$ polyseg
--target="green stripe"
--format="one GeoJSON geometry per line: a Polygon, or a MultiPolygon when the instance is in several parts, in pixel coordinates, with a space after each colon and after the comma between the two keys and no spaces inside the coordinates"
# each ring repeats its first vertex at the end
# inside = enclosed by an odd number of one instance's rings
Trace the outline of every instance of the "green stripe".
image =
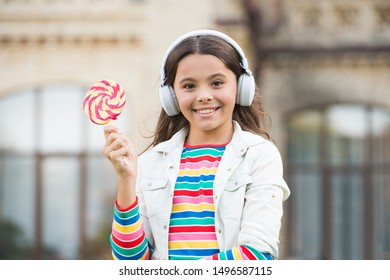
{"type": "Polygon", "coordinates": [[[227,260],[227,257],[225,252],[221,252],[221,254],[220,252],[218,256],[219,260],[227,260]]]}
{"type": "Polygon", "coordinates": [[[195,218],[187,218],[183,219],[173,219],[170,221],[170,225],[173,226],[180,226],[182,225],[187,226],[206,225],[214,225],[214,219],[212,218],[197,219],[195,218]]]}
{"type": "Polygon", "coordinates": [[[127,219],[134,216],[138,214],[139,207],[137,204],[137,206],[125,212],[119,211],[115,205],[114,208],[114,212],[119,218],[123,219],[127,219]]]}
{"type": "Polygon", "coordinates": [[[256,257],[259,260],[267,260],[263,254],[261,252],[254,248],[248,245],[242,245],[244,246],[250,250],[256,257]]]}
{"type": "Polygon", "coordinates": [[[205,189],[213,189],[213,181],[209,181],[207,182],[195,183],[191,184],[187,182],[176,182],[175,187],[176,190],[198,190],[202,188],[205,189]]]}
{"type": "Polygon", "coordinates": [[[201,149],[191,150],[183,152],[182,154],[182,158],[189,157],[207,156],[218,157],[223,155],[224,151],[221,151],[210,148],[203,148],[201,149]]]}

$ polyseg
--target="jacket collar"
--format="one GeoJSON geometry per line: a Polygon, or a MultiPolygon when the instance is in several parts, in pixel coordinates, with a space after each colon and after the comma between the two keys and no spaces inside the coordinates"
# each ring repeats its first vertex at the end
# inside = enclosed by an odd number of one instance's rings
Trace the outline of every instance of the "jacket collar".
{"type": "Polygon", "coordinates": [[[182,148],[184,142],[187,134],[187,127],[184,127],[173,135],[169,140],[160,143],[151,149],[153,150],[151,151],[158,152],[170,152],[176,148],[178,147],[182,148]]]}

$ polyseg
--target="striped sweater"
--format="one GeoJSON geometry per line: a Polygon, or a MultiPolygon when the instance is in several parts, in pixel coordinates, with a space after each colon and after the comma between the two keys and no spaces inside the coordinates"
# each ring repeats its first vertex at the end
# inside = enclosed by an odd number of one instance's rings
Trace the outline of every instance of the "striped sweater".
{"type": "MultiPolygon", "coordinates": [[[[226,146],[222,145],[211,145],[191,146],[185,144],[181,157],[180,168],[176,183],[173,197],[168,240],[169,260],[186,259],[235,260],[262,259],[272,259],[269,254],[262,253],[254,248],[244,244],[223,252],[219,252],[214,223],[215,212],[213,197],[213,184],[215,175],[226,146]]],[[[114,212],[114,218],[111,237],[112,254],[114,259],[149,259],[151,252],[143,228],[142,220],[138,211],[138,198],[134,204],[125,209],[120,209],[115,203],[114,212]]]]}
{"type": "Polygon", "coordinates": [[[213,197],[213,184],[215,175],[220,161],[225,150],[225,146],[198,146],[192,147],[186,144],[181,156],[180,169],[175,186],[170,223],[168,245],[170,259],[197,259],[213,255],[219,253],[214,223],[215,213],[213,197]]]}

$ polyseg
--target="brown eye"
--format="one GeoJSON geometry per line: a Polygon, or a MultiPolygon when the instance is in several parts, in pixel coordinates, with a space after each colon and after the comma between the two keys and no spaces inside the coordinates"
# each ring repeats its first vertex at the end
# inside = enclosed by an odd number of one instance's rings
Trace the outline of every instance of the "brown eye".
{"type": "Polygon", "coordinates": [[[222,85],[224,83],[222,81],[218,80],[212,82],[212,86],[217,87],[222,85]]]}
{"type": "Polygon", "coordinates": [[[183,88],[186,89],[190,90],[191,89],[195,88],[195,85],[191,83],[187,83],[183,85],[183,88]]]}

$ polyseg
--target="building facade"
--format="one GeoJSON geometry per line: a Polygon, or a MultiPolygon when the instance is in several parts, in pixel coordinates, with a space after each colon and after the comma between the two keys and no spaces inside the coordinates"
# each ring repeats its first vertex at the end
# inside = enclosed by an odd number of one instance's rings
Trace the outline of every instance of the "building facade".
{"type": "Polygon", "coordinates": [[[390,175],[390,69],[390,3],[386,1],[322,1],[295,0],[291,1],[274,1],[265,5],[260,1],[245,1],[251,12],[251,29],[257,51],[259,78],[273,122],[276,138],[283,149],[286,161],[286,174],[292,193],[287,210],[285,243],[288,247],[285,251],[287,258],[319,259],[389,259],[390,245],[390,175]]]}

